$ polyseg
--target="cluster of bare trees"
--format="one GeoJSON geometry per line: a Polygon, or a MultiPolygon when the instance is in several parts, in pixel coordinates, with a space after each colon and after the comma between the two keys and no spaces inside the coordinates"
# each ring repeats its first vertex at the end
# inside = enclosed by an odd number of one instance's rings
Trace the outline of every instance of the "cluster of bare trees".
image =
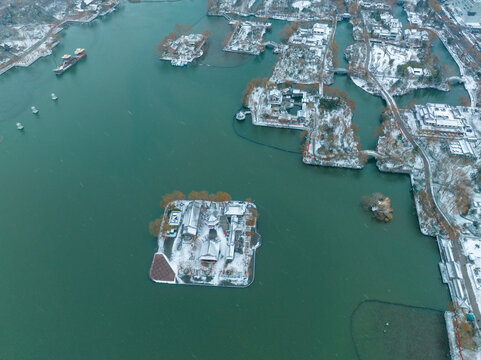
{"type": "Polygon", "coordinates": [[[219,191],[216,193],[211,193],[211,194],[204,190],[203,191],[197,192],[198,191],[193,191],[188,195],[188,199],[191,200],[197,200],[212,201],[223,202],[230,201],[232,200],[231,195],[226,192],[219,191]]]}
{"type": "Polygon", "coordinates": [[[208,0],[207,7],[208,13],[211,13],[216,12],[219,10],[220,6],[220,0],[208,0]]]}
{"type": "Polygon", "coordinates": [[[222,47],[226,47],[230,40],[231,40],[233,33],[232,31],[228,33],[227,34],[224,39],[222,43],[222,47]]]}
{"type": "Polygon", "coordinates": [[[199,191],[193,191],[189,193],[187,197],[182,192],[175,190],[174,192],[164,195],[161,201],[160,206],[164,208],[171,202],[177,200],[185,200],[186,198],[190,200],[199,200],[212,201],[223,202],[232,200],[231,196],[226,192],[219,191],[216,193],[210,193],[205,190],[199,191]]]}
{"type": "Polygon", "coordinates": [[[296,22],[290,22],[285,25],[282,29],[279,34],[279,38],[283,43],[287,43],[287,42],[292,35],[299,29],[299,24],[296,22]]]}
{"type": "Polygon", "coordinates": [[[356,105],[355,101],[353,99],[349,98],[348,94],[345,90],[341,92],[338,88],[328,86],[324,84],[323,87],[323,95],[329,98],[338,98],[342,99],[351,110],[353,112],[355,111],[356,105]]]}
{"type": "Polygon", "coordinates": [[[343,0],[333,0],[333,3],[336,8],[338,13],[342,13],[346,12],[346,8],[345,1],[343,0]]]}
{"type": "Polygon", "coordinates": [[[453,313],[457,318],[459,320],[453,319],[453,326],[457,331],[459,336],[458,340],[462,349],[473,350],[476,346],[473,338],[474,334],[474,328],[472,324],[466,320],[466,311],[456,303],[450,302],[448,305],[449,311],[453,313]]]}
{"type": "MultiPolygon", "coordinates": [[[[157,44],[156,48],[159,53],[162,54],[169,51],[170,44],[181,36],[186,35],[192,32],[192,28],[190,24],[183,24],[179,23],[174,25],[173,31],[166,36],[157,44]]],[[[201,34],[206,38],[211,35],[211,32],[206,28],[201,34]]]]}
{"type": "Polygon", "coordinates": [[[374,193],[369,196],[363,196],[361,199],[361,205],[366,211],[370,211],[373,216],[380,221],[389,222],[392,218],[392,211],[390,198],[380,193],[374,193]]]}
{"type": "Polygon", "coordinates": [[[181,24],[179,23],[174,25],[174,27],[173,31],[163,38],[159,44],[157,45],[157,49],[160,54],[164,53],[169,50],[168,49],[171,43],[177,39],[181,36],[186,34],[192,31],[192,27],[188,24],[181,24]]]}
{"type": "Polygon", "coordinates": [[[338,51],[338,44],[336,40],[334,39],[333,39],[330,45],[330,48],[333,59],[333,65],[334,67],[338,67],[339,66],[338,51]]]}
{"type": "Polygon", "coordinates": [[[458,100],[459,105],[462,106],[469,107],[471,104],[470,98],[467,96],[460,96],[458,100]]]}
{"type": "Polygon", "coordinates": [[[159,234],[161,229],[163,218],[161,217],[150,222],[149,225],[149,231],[152,236],[157,237],[159,234]]]}
{"type": "Polygon", "coordinates": [[[374,137],[379,137],[378,143],[376,151],[387,158],[387,160],[394,163],[398,166],[406,167],[407,168],[411,167],[415,160],[415,153],[412,147],[407,143],[403,143],[402,136],[398,124],[394,121],[391,109],[388,107],[384,107],[382,113],[382,122],[376,129],[373,134],[374,137]]]}
{"type": "MultiPolygon", "coordinates": [[[[216,193],[209,193],[204,190],[199,192],[195,191],[190,192],[187,197],[190,200],[200,200],[222,202],[231,201],[232,199],[230,194],[226,192],[219,191],[216,193]]],[[[157,237],[161,232],[164,233],[172,228],[168,223],[168,221],[163,221],[164,216],[154,220],[149,223],[149,231],[153,237],[157,237]]],[[[176,190],[171,193],[164,195],[160,203],[160,207],[164,209],[164,215],[167,215],[171,209],[167,206],[172,202],[178,200],[185,200],[186,198],[185,194],[177,190],[176,190]]],[[[245,201],[251,201],[249,199],[245,201]]]]}
{"type": "Polygon", "coordinates": [[[417,195],[419,203],[422,209],[423,213],[417,215],[422,217],[423,222],[427,222],[427,220],[433,221],[437,218],[435,210],[434,203],[431,196],[423,189],[422,189],[418,191],[417,195]]]}
{"type": "Polygon", "coordinates": [[[438,163],[442,163],[435,174],[437,174],[436,179],[440,183],[441,187],[439,191],[441,195],[450,195],[451,200],[446,204],[449,208],[449,212],[457,214],[466,214],[472,202],[473,190],[472,184],[468,175],[466,172],[465,167],[466,158],[462,157],[455,159],[451,157],[446,162],[442,161],[438,163]],[[449,163],[449,166],[444,166],[445,163],[449,163]]]}
{"type": "Polygon", "coordinates": [[[358,3],[359,2],[353,1],[352,0],[349,4],[348,9],[349,14],[353,17],[359,15],[361,9],[358,3]]]}
{"type": "Polygon", "coordinates": [[[242,94],[242,103],[246,106],[247,106],[249,97],[253,90],[257,87],[265,87],[268,83],[269,82],[269,78],[263,78],[257,77],[259,78],[254,78],[250,80],[242,94]]]}
{"type": "Polygon", "coordinates": [[[428,0],[428,7],[432,9],[435,12],[439,14],[442,12],[442,9],[440,5],[438,0],[428,0]]]}

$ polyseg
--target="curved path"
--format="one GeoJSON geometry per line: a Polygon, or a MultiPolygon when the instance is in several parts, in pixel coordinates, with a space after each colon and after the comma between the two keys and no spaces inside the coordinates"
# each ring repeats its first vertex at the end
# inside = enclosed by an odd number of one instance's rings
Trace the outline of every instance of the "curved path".
{"type": "MultiPolygon", "coordinates": [[[[376,83],[380,90],[383,97],[391,109],[398,124],[404,136],[413,145],[414,149],[418,149],[423,162],[426,182],[426,188],[433,201],[435,213],[438,221],[442,227],[449,228],[448,234],[458,234],[457,230],[452,226],[444,212],[438,204],[434,195],[432,184],[432,172],[430,163],[422,147],[418,145],[415,139],[407,129],[400,115],[398,106],[392,96],[382,86],[372,74],[368,72],[368,76],[376,83]]],[[[466,258],[462,253],[461,242],[455,238],[450,238],[452,245],[454,260],[460,264],[467,293],[474,314],[478,322],[481,318],[481,313],[473,289],[470,278],[467,272],[466,263],[466,258]]]]}
{"type": "MultiPolygon", "coordinates": [[[[447,216],[437,202],[433,192],[431,164],[423,148],[419,146],[414,137],[406,127],[400,115],[399,108],[393,97],[381,84],[369,70],[370,52],[370,43],[368,39],[366,42],[366,68],[367,78],[372,80],[378,87],[382,97],[390,108],[401,131],[403,136],[413,145],[414,149],[418,149],[423,163],[427,190],[432,199],[434,205],[433,209],[436,214],[436,219],[440,225],[445,231],[452,245],[454,260],[460,265],[469,301],[473,312],[478,322],[481,320],[481,313],[466,266],[467,261],[462,252],[462,247],[460,242],[457,238],[459,234],[449,221],[447,216]]],[[[463,67],[460,66],[462,79],[466,80],[463,67]]],[[[362,17],[364,28],[367,28],[363,17],[362,17]]],[[[471,93],[468,89],[472,101],[474,100],[471,93]]],[[[453,56],[456,62],[460,59],[453,56]]],[[[479,328],[477,322],[475,327],[479,328]]],[[[452,54],[448,47],[448,51],[452,54]]]]}

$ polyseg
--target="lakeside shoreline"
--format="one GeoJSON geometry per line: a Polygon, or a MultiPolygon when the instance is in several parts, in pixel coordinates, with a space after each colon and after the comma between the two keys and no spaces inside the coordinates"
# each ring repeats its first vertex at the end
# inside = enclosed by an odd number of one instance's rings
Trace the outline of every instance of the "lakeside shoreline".
{"type": "Polygon", "coordinates": [[[64,19],[54,26],[47,36],[43,38],[29,48],[21,55],[8,61],[4,64],[0,66],[0,76],[7,72],[9,70],[15,67],[28,67],[34,63],[39,59],[50,55],[53,53],[53,49],[62,41],[58,38],[58,34],[72,24],[78,23],[83,24],[89,23],[96,19],[107,15],[115,11],[121,0],[111,0],[113,1],[110,7],[104,11],[100,11],[85,19],[68,18],[64,19]]]}

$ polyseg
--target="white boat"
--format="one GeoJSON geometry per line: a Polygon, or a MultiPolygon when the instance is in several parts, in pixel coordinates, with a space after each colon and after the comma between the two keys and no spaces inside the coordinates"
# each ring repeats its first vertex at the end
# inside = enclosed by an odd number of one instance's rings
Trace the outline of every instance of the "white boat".
{"type": "Polygon", "coordinates": [[[51,93],[51,99],[55,101],[56,100],[59,98],[54,94],[56,93],[51,93]]]}
{"type": "Polygon", "coordinates": [[[240,121],[244,120],[246,117],[245,113],[241,111],[239,111],[236,115],[236,119],[240,121]]]}
{"type": "Polygon", "coordinates": [[[18,123],[17,121],[16,126],[18,130],[23,130],[24,128],[24,127],[19,121],[18,123]]]}
{"type": "Polygon", "coordinates": [[[33,107],[32,105],[31,110],[33,114],[37,114],[39,111],[34,105],[33,107]]]}

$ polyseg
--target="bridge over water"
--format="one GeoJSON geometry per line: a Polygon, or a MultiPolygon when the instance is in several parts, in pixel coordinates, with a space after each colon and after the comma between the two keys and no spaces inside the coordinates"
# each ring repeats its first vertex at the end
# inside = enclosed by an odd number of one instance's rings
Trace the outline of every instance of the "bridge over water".
{"type": "Polygon", "coordinates": [[[455,83],[456,82],[461,83],[465,83],[465,79],[462,77],[456,76],[452,76],[446,79],[447,82],[455,83]]]}
{"type": "Polygon", "coordinates": [[[347,69],[345,68],[336,68],[332,71],[336,74],[347,74],[347,69]]]}
{"type": "Polygon", "coordinates": [[[387,158],[384,155],[380,154],[377,152],[373,150],[364,150],[363,153],[367,154],[367,155],[375,158],[376,159],[382,159],[387,158]]]}

